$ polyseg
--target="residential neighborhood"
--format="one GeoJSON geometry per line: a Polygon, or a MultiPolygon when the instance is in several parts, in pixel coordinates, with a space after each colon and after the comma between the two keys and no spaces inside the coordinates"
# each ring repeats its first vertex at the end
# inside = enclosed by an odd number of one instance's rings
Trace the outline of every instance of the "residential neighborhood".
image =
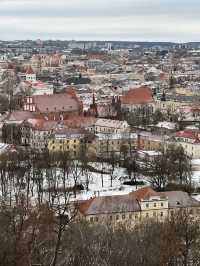
{"type": "MultiPolygon", "coordinates": [[[[200,219],[200,78],[199,49],[200,43],[191,44],[159,43],[60,41],[1,41],[0,47],[0,199],[4,209],[24,208],[32,213],[38,208],[42,211],[48,210],[48,214],[57,219],[59,232],[63,234],[69,224],[87,224],[88,229],[103,226],[116,233],[122,227],[126,232],[144,230],[145,225],[165,224],[165,228],[180,223],[180,219],[186,219],[186,223],[197,223],[200,219]]],[[[170,264],[150,264],[159,266],[170,264]]],[[[72,264],[76,265],[91,265],[89,264],[72,264]]]]}

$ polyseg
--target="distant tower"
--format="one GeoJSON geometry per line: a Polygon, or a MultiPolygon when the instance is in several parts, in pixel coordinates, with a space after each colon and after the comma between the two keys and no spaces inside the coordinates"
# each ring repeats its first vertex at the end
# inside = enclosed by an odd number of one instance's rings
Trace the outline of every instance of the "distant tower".
{"type": "Polygon", "coordinates": [[[33,70],[31,66],[29,66],[26,71],[26,81],[35,82],[36,80],[36,75],[33,70]]]}
{"type": "Polygon", "coordinates": [[[121,103],[121,99],[122,98],[118,97],[116,106],[117,116],[117,117],[119,120],[122,119],[122,112],[121,103]]]}
{"type": "Polygon", "coordinates": [[[166,101],[166,95],[164,91],[163,92],[163,93],[161,97],[161,101],[166,101]]]}
{"type": "Polygon", "coordinates": [[[41,47],[42,49],[43,44],[42,40],[38,39],[37,38],[36,43],[40,49],[41,47]]]}
{"type": "Polygon", "coordinates": [[[90,112],[93,116],[98,117],[98,111],[96,102],[94,92],[93,94],[93,100],[91,105],[90,106],[90,112]]]}

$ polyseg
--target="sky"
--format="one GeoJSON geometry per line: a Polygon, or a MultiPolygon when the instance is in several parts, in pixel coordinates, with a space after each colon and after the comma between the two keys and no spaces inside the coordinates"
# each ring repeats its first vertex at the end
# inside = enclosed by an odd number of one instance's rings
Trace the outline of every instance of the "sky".
{"type": "Polygon", "coordinates": [[[200,0],[0,0],[0,40],[36,39],[87,40],[114,40],[137,41],[166,41],[181,42],[200,41],[200,0]]]}

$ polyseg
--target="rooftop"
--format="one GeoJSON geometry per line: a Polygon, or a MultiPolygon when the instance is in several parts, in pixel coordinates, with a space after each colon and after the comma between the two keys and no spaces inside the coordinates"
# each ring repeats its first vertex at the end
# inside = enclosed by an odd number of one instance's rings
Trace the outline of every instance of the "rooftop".
{"type": "Polygon", "coordinates": [[[125,96],[122,96],[121,99],[122,104],[127,104],[131,105],[138,104],[147,104],[152,102],[153,101],[153,97],[151,88],[150,88],[146,86],[142,86],[142,87],[130,89],[125,96]]]}

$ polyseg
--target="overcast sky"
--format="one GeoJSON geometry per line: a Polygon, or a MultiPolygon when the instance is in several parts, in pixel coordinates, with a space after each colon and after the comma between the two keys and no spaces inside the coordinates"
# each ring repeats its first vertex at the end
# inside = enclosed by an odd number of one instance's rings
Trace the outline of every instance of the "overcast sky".
{"type": "Polygon", "coordinates": [[[78,40],[119,40],[142,41],[175,41],[179,42],[196,41],[200,41],[200,0],[0,0],[0,39],[6,40],[21,39],[65,39],[69,40],[73,39],[78,40]]]}

